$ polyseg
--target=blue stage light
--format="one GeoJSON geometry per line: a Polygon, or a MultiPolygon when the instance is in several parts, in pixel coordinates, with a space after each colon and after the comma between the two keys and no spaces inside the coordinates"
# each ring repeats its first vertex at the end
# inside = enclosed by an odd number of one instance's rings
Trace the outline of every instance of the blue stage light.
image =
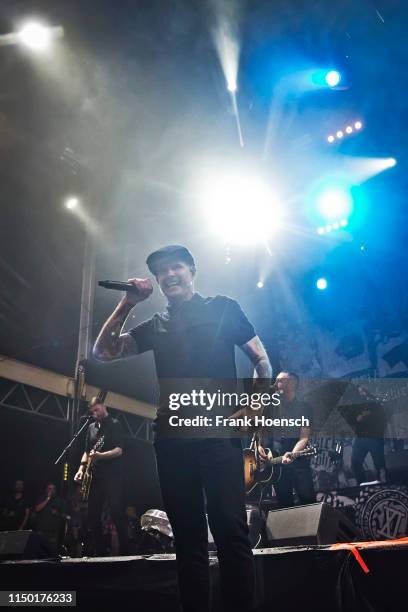
{"type": "Polygon", "coordinates": [[[321,290],[325,290],[327,288],[328,284],[326,279],[324,278],[319,278],[316,283],[316,285],[317,289],[321,290]]]}
{"type": "Polygon", "coordinates": [[[335,70],[329,70],[326,68],[322,68],[310,71],[310,80],[312,85],[316,87],[323,88],[334,88],[339,84],[341,80],[341,76],[339,72],[335,70]]]}
{"type": "Polygon", "coordinates": [[[330,70],[332,71],[327,72],[325,76],[325,80],[328,86],[331,87],[336,87],[339,83],[341,79],[341,75],[336,71],[334,70],[330,70]]]}
{"type": "Polygon", "coordinates": [[[312,224],[316,229],[323,228],[325,234],[342,229],[348,223],[350,218],[360,206],[359,199],[355,200],[356,196],[354,188],[348,177],[341,175],[326,175],[313,184],[307,196],[307,205],[308,215],[312,224]]]}
{"type": "Polygon", "coordinates": [[[329,221],[332,220],[336,220],[340,218],[346,217],[351,213],[352,205],[352,199],[349,191],[338,187],[328,187],[324,190],[321,191],[317,199],[317,203],[318,209],[323,218],[329,221]]]}

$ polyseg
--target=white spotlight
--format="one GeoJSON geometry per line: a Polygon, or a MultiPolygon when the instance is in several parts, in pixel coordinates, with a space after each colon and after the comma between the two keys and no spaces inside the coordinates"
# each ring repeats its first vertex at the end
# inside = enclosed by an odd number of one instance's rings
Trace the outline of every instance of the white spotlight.
{"type": "Polygon", "coordinates": [[[52,35],[51,29],[35,22],[32,22],[25,25],[19,33],[18,36],[21,42],[29,48],[36,51],[42,51],[48,49],[52,35]]]}
{"type": "Polygon", "coordinates": [[[237,85],[236,81],[231,81],[227,83],[227,88],[229,92],[234,93],[237,91],[237,85]]]}
{"type": "Polygon", "coordinates": [[[341,139],[343,136],[344,135],[342,131],[340,130],[336,132],[336,135],[338,139],[341,139]]]}
{"type": "Polygon", "coordinates": [[[321,227],[320,226],[317,230],[317,232],[320,236],[321,235],[325,233],[325,228],[321,227]]]}
{"type": "Polygon", "coordinates": [[[345,130],[347,134],[351,134],[353,132],[353,128],[351,126],[347,126],[345,130]]]}
{"type": "Polygon", "coordinates": [[[74,197],[69,197],[71,198],[67,198],[65,202],[65,207],[70,210],[72,210],[78,207],[79,203],[79,202],[78,198],[74,197]]]}
{"type": "Polygon", "coordinates": [[[260,178],[254,176],[236,175],[235,174],[208,181],[206,187],[199,188],[202,194],[201,198],[203,211],[213,231],[221,235],[226,243],[237,242],[243,244],[266,243],[273,233],[282,226],[282,211],[277,198],[260,178]]]}
{"type": "Polygon", "coordinates": [[[390,168],[395,166],[397,162],[395,158],[389,158],[387,161],[386,159],[387,167],[390,168]]]}
{"type": "Polygon", "coordinates": [[[329,143],[333,143],[335,139],[333,135],[329,135],[327,139],[329,143]]]}
{"type": "Polygon", "coordinates": [[[362,124],[361,121],[357,121],[356,123],[355,121],[354,127],[356,130],[360,130],[362,128],[362,124]]]}
{"type": "Polygon", "coordinates": [[[260,280],[257,284],[257,288],[262,288],[264,287],[264,283],[261,281],[260,280]]]}

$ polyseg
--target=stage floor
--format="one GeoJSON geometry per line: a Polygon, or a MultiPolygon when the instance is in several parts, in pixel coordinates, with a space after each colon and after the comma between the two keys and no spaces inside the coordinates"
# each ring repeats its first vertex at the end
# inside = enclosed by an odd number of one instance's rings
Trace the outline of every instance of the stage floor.
{"type": "MultiPolygon", "coordinates": [[[[405,609],[406,593],[406,569],[408,565],[408,541],[358,543],[362,565],[347,546],[357,545],[309,546],[298,546],[283,548],[268,548],[253,550],[257,576],[257,595],[260,611],[279,610],[304,610],[379,611],[405,609]]],[[[74,559],[70,558],[27,561],[5,561],[0,564],[1,590],[75,590],[77,594],[77,608],[85,610],[107,609],[170,612],[179,610],[176,579],[175,555],[162,555],[74,559]]],[[[213,591],[213,612],[222,612],[218,584],[218,561],[215,554],[210,554],[210,567],[213,591]]]]}

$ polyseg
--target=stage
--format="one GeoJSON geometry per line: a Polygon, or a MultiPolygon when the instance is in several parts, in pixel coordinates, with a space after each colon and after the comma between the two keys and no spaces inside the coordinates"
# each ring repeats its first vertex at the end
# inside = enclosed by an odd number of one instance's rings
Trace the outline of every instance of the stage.
{"type": "MultiPolygon", "coordinates": [[[[408,564],[408,538],[402,540],[319,546],[297,546],[281,548],[267,548],[254,550],[257,579],[257,597],[260,611],[279,610],[301,610],[381,611],[401,609],[406,593],[406,568],[408,564]]],[[[76,591],[77,608],[85,610],[105,609],[173,612],[179,610],[176,581],[175,555],[164,555],[74,559],[68,558],[32,561],[5,561],[0,564],[0,578],[3,590],[54,590],[76,591]]],[[[212,553],[210,559],[213,599],[212,612],[222,612],[218,587],[218,560],[212,553]]]]}

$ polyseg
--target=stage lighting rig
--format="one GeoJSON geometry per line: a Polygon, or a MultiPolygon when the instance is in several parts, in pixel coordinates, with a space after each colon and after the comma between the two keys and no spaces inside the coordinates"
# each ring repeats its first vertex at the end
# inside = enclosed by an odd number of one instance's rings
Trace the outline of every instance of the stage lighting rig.
{"type": "Polygon", "coordinates": [[[327,143],[332,144],[335,142],[353,134],[362,130],[363,126],[362,121],[356,121],[352,124],[347,124],[344,128],[340,128],[335,131],[327,136],[327,143]]]}

